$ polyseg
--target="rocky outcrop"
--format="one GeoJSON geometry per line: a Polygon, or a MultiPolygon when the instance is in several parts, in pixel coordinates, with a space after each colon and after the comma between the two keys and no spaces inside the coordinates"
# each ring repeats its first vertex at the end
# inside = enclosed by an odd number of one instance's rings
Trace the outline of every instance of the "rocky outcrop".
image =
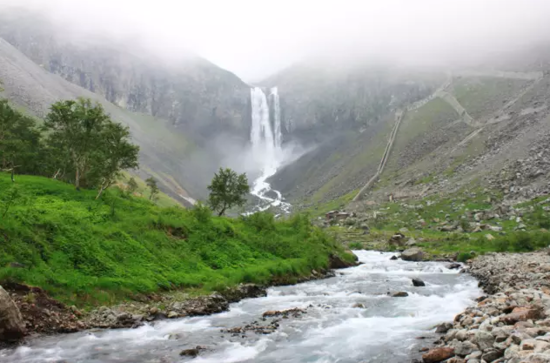
{"type": "Polygon", "coordinates": [[[477,258],[470,262],[469,272],[478,278],[488,295],[478,299],[478,303],[455,317],[452,328],[448,330],[438,343],[442,349],[452,349],[457,358],[467,363],[492,362],[527,363],[550,362],[550,260],[546,252],[520,254],[488,254],[477,258]]]}
{"type": "Polygon", "coordinates": [[[0,286],[0,341],[13,342],[20,340],[25,334],[25,328],[21,314],[19,310],[6,290],[0,286]]]}

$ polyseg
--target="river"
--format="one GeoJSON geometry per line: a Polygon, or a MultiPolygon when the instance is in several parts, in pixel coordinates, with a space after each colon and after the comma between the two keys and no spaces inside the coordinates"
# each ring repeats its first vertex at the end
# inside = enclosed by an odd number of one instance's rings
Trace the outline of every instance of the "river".
{"type": "Polygon", "coordinates": [[[234,363],[238,362],[255,363],[331,363],[410,362],[412,356],[418,356],[418,349],[430,343],[417,338],[434,336],[433,329],[436,324],[451,320],[482,294],[474,278],[446,268],[444,263],[430,262],[408,262],[389,259],[393,254],[368,251],[355,251],[363,265],[338,271],[336,277],[289,286],[269,288],[267,297],[244,300],[232,305],[228,312],[205,317],[198,317],[159,321],[136,329],[93,331],[37,338],[14,350],[0,351],[0,361],[7,363],[132,363],[153,362],[234,363]],[[261,317],[265,311],[304,308],[305,314],[281,320],[275,333],[263,335],[252,332],[235,336],[222,331],[257,321],[262,322],[261,317]],[[197,358],[181,357],[178,353],[198,345],[207,347],[197,358]],[[407,291],[408,297],[389,297],[386,292],[407,291]],[[413,287],[411,278],[420,278],[427,284],[423,287],[413,287]]]}

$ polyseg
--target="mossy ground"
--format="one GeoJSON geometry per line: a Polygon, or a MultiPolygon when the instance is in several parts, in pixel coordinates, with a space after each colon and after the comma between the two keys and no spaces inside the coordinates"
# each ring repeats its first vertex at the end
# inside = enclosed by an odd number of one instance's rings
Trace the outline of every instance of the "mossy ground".
{"type": "Polygon", "coordinates": [[[10,280],[41,287],[63,302],[84,306],[115,303],[140,294],[188,288],[207,292],[244,282],[267,283],[275,277],[308,275],[311,270],[327,267],[329,254],[336,253],[350,259],[339,244],[320,229],[312,226],[307,216],[297,215],[284,220],[274,220],[272,215],[263,213],[244,218],[213,217],[203,208],[188,210],[178,207],[162,208],[144,198],[129,196],[117,188],[109,189],[100,200],[95,200],[96,192],[89,190],[76,191],[73,186],[43,177],[17,176],[16,183],[11,183],[8,173],[0,173],[0,282],[10,280]]]}

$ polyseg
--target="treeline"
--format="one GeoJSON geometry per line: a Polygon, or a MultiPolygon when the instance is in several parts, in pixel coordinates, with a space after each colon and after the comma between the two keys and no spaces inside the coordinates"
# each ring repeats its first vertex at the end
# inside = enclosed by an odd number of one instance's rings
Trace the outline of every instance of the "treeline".
{"type": "Polygon", "coordinates": [[[85,188],[98,190],[98,197],[119,178],[122,170],[138,168],[139,147],[130,142],[129,128],[112,121],[101,105],[88,99],[59,101],[52,105],[42,125],[38,125],[34,119],[26,116],[9,105],[8,100],[0,100],[0,170],[11,173],[13,182],[15,174],[27,174],[51,177],[75,185],[76,189],[85,188]]]}

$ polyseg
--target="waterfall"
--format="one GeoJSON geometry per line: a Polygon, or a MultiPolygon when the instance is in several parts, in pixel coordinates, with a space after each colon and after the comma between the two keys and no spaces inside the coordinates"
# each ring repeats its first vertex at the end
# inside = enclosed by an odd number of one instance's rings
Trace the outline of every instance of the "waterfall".
{"type": "Polygon", "coordinates": [[[251,90],[251,116],[252,122],[250,136],[253,156],[254,160],[261,170],[261,175],[254,181],[251,193],[259,198],[260,204],[256,206],[255,211],[268,209],[271,206],[278,206],[284,211],[288,211],[290,204],[284,202],[280,192],[273,190],[266,180],[275,174],[283,161],[281,116],[279,95],[276,87],[270,89],[269,99],[260,87],[253,87],[251,90]],[[273,113],[270,112],[270,104],[272,107],[273,113]]]}
{"type": "Polygon", "coordinates": [[[282,149],[282,136],[281,119],[280,102],[277,87],[272,87],[270,95],[272,99],[274,119],[274,140],[276,149],[282,149]]]}

